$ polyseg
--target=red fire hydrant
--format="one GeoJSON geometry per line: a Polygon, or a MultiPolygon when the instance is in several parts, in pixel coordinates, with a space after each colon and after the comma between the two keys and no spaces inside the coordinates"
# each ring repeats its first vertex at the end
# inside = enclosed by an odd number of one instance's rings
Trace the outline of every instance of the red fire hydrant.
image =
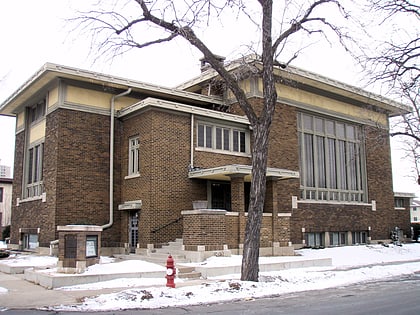
{"type": "Polygon", "coordinates": [[[168,287],[175,288],[175,286],[174,279],[176,274],[176,270],[174,265],[174,261],[171,255],[169,255],[166,264],[167,269],[166,274],[167,283],[166,286],[168,287]]]}

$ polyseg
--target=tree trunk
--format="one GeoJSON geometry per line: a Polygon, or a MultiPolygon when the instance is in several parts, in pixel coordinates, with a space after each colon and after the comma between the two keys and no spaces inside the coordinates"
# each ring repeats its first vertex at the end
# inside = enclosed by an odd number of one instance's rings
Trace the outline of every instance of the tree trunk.
{"type": "Polygon", "coordinates": [[[266,128],[265,124],[259,124],[253,131],[254,145],[252,151],[252,177],[250,193],[250,201],[246,226],[243,253],[241,276],[241,280],[248,281],[258,281],[259,266],[258,262],[259,258],[260,234],[266,189],[266,172],[267,164],[268,142],[269,128],[266,128]]]}
{"type": "Polygon", "coordinates": [[[270,128],[277,98],[273,68],[274,52],[272,44],[272,0],[260,0],[263,9],[262,32],[263,46],[262,57],[263,69],[262,73],[264,105],[259,118],[255,122],[251,121],[253,132],[252,167],[252,177],[250,193],[250,205],[248,211],[248,216],[245,233],[241,274],[241,280],[248,281],[258,281],[259,265],[260,231],[261,229],[266,190],[266,174],[268,154],[268,144],[270,128]]]}

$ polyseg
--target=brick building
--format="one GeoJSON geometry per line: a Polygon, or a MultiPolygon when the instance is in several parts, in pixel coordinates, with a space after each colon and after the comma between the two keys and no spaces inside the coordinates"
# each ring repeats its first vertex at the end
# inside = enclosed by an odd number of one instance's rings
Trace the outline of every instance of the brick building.
{"type": "Polygon", "coordinates": [[[2,236],[3,229],[11,224],[11,216],[12,196],[12,188],[13,180],[14,179],[10,178],[0,177],[0,240],[2,236]]]}
{"type": "MultiPolygon", "coordinates": [[[[252,133],[247,120],[230,92],[226,91],[214,71],[205,67],[200,76],[174,89],[161,87],[93,72],[51,64],[47,64],[0,106],[0,114],[17,116],[11,239],[13,246],[24,248],[49,248],[50,242],[58,239],[57,226],[70,225],[97,225],[103,228],[101,245],[110,252],[142,251],[182,237],[185,249],[191,251],[239,250],[242,246],[250,186],[252,133]],[[201,201],[201,206],[193,207],[194,201],[201,201]]],[[[324,77],[292,67],[283,68],[275,69],[278,80],[278,102],[271,130],[267,175],[267,193],[261,235],[261,248],[268,253],[290,253],[291,248],[305,246],[339,246],[388,239],[390,230],[396,225],[408,233],[410,228],[409,212],[395,211],[392,181],[388,118],[407,112],[408,108],[382,97],[324,77]]],[[[231,63],[229,70],[242,72],[242,85],[247,95],[256,108],[262,104],[262,86],[260,77],[243,73],[240,64],[231,63]]]]}

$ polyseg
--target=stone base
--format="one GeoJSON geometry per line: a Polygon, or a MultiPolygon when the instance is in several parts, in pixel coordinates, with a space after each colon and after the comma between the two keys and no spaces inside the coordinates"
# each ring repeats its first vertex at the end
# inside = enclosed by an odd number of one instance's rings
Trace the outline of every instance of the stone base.
{"type": "MultiPolygon", "coordinates": [[[[294,246],[275,246],[271,247],[264,247],[260,248],[259,254],[261,257],[280,256],[295,256],[294,250],[295,250],[294,246]]],[[[243,253],[243,248],[241,245],[239,249],[231,249],[232,253],[236,255],[242,255],[243,253]]]]}
{"type": "Polygon", "coordinates": [[[216,256],[217,257],[229,257],[232,255],[232,251],[227,249],[223,249],[225,250],[215,251],[207,251],[203,250],[199,251],[185,251],[183,252],[187,260],[191,262],[201,262],[205,260],[210,257],[216,256]]]}
{"type": "Polygon", "coordinates": [[[76,267],[63,267],[63,261],[58,261],[57,266],[57,272],[61,273],[70,274],[79,274],[83,273],[86,269],[87,268],[86,263],[86,261],[76,261],[76,267]]]}

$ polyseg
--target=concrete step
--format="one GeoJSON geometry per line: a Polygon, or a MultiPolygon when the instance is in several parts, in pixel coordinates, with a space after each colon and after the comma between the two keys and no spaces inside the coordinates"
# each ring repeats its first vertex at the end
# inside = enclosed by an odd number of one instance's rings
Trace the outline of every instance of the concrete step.
{"type": "Polygon", "coordinates": [[[161,248],[162,249],[157,249],[151,254],[154,255],[161,254],[166,256],[171,255],[172,257],[179,256],[183,256],[185,257],[184,251],[179,249],[161,248]]]}
{"type": "MultiPolygon", "coordinates": [[[[166,264],[167,259],[167,255],[165,256],[157,256],[151,255],[153,256],[141,256],[141,260],[153,263],[159,264],[165,266],[166,264]]],[[[184,257],[175,257],[174,260],[175,265],[178,263],[188,263],[189,261],[184,257]]]]}
{"type": "Polygon", "coordinates": [[[179,273],[177,276],[178,278],[183,279],[200,279],[201,277],[201,273],[199,272],[193,271],[195,272],[187,273],[179,273]]]}
{"type": "Polygon", "coordinates": [[[177,277],[183,279],[197,279],[201,278],[201,273],[196,271],[194,267],[185,266],[181,266],[177,268],[177,273],[178,271],[177,277]]]}
{"type": "Polygon", "coordinates": [[[179,274],[180,273],[188,273],[195,272],[195,268],[194,267],[186,266],[179,266],[177,269],[179,274]]]}

